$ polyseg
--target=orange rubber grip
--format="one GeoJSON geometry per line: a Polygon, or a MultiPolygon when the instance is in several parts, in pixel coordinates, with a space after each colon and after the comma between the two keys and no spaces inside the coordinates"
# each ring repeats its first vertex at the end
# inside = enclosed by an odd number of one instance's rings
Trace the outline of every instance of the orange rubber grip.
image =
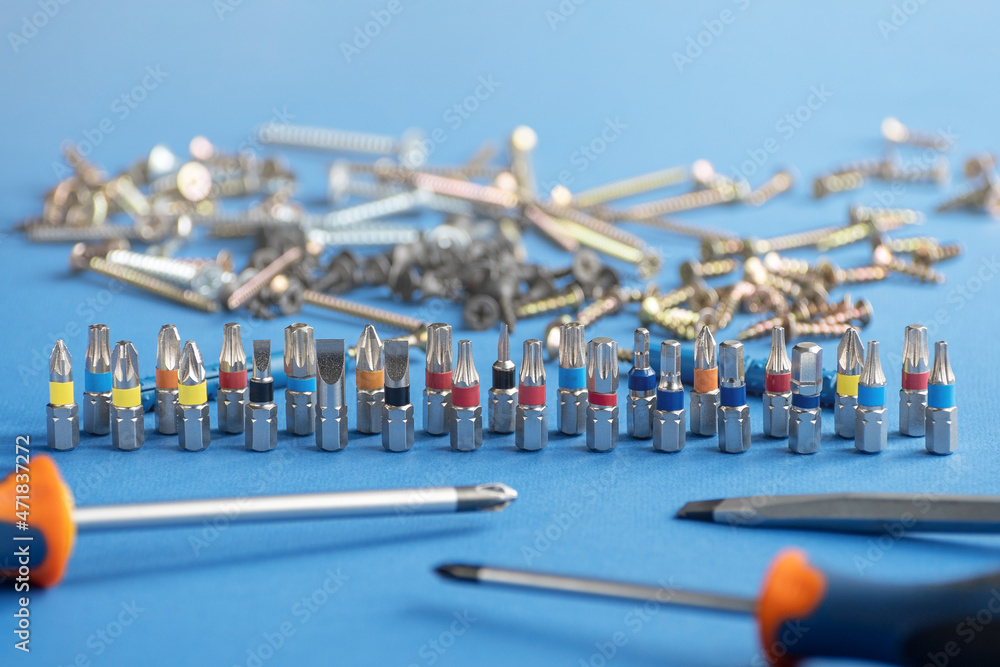
{"type": "MultiPolygon", "coordinates": [[[[47,455],[36,455],[27,467],[27,473],[23,470],[17,470],[8,475],[0,484],[0,516],[7,516],[7,521],[0,520],[0,532],[8,527],[13,536],[33,536],[31,541],[10,541],[16,550],[21,545],[27,545],[29,552],[44,552],[44,558],[40,564],[31,559],[29,581],[44,587],[56,586],[63,577],[74,545],[76,533],[73,517],[74,502],[69,488],[63,480],[54,461],[47,455]],[[27,518],[28,530],[21,530],[16,526],[24,517],[17,514],[27,509],[27,518]],[[44,544],[38,544],[39,534],[44,544]],[[17,505],[19,499],[23,504],[17,505]]],[[[18,577],[17,564],[14,571],[3,570],[3,574],[10,577],[18,577]]]]}
{"type": "Polygon", "coordinates": [[[789,667],[798,661],[788,653],[788,647],[779,635],[782,627],[786,622],[809,617],[819,606],[827,593],[827,579],[824,573],[808,563],[805,553],[798,549],[788,549],[779,553],[772,563],[764,581],[758,605],[757,616],[761,645],[770,663],[779,667],[789,667]]]}

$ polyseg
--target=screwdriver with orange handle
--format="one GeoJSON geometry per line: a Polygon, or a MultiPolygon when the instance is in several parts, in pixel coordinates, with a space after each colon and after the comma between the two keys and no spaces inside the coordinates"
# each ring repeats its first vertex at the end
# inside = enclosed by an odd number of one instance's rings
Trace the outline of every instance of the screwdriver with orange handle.
{"type": "Polygon", "coordinates": [[[455,564],[441,565],[435,571],[447,579],[596,597],[644,601],[755,616],[763,652],[772,666],[788,667],[808,657],[835,657],[863,659],[910,667],[994,667],[1000,663],[1000,573],[950,583],[915,586],[878,584],[826,573],[809,563],[803,551],[793,548],[780,553],[772,563],[757,599],[490,567],[455,564]]]}
{"type": "Polygon", "coordinates": [[[23,548],[28,552],[28,563],[18,563],[13,570],[0,570],[4,576],[24,578],[42,587],[55,586],[63,578],[78,532],[168,526],[197,525],[225,516],[229,522],[273,521],[384,516],[403,516],[421,514],[503,510],[517,498],[517,492],[504,484],[496,483],[466,486],[373,490],[138,503],[132,504],[75,507],[70,491],[50,456],[34,456],[29,466],[20,467],[0,483],[0,544],[14,545],[15,559],[23,548]]]}

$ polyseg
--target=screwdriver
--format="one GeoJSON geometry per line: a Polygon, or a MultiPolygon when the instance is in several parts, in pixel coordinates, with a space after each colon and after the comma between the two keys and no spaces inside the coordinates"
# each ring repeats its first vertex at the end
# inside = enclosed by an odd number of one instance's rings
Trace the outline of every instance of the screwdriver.
{"type": "Polygon", "coordinates": [[[991,621],[1000,609],[1000,573],[950,583],[919,586],[880,584],[823,572],[808,562],[805,552],[795,548],[781,551],[772,562],[757,599],[473,565],[449,564],[436,568],[438,575],[449,579],[595,597],[645,601],[755,617],[764,654],[772,666],[788,667],[807,657],[835,657],[863,659],[910,667],[934,665],[953,667],[994,667],[1000,654],[1000,627],[991,621]]]}
{"type": "MultiPolygon", "coordinates": [[[[70,489],[63,480],[54,461],[49,456],[37,455],[26,468],[20,468],[0,482],[0,506],[5,507],[6,520],[0,518],[0,543],[10,545],[21,568],[28,568],[30,581],[43,587],[56,586],[64,575],[77,533],[137,528],[196,525],[224,516],[231,522],[277,521],[447,513],[473,511],[497,511],[507,508],[517,497],[517,492],[504,484],[493,483],[470,486],[457,486],[223,498],[80,507],[75,507],[70,489]],[[28,557],[28,564],[18,561],[23,555],[28,557]]],[[[0,570],[0,575],[17,578],[19,571],[16,566],[11,570],[0,570]]]]}

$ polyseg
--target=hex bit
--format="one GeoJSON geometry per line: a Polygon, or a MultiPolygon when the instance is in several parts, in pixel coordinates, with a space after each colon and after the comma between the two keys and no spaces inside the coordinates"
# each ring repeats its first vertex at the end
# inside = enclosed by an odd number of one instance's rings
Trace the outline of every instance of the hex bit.
{"type": "Polygon", "coordinates": [[[447,420],[449,431],[451,448],[456,451],[475,451],[482,446],[483,436],[482,409],[480,403],[480,379],[474,363],[471,340],[460,340],[455,370],[452,376],[451,400],[447,409],[449,413],[447,420]]]}
{"type": "Polygon", "coordinates": [[[248,383],[248,400],[245,411],[245,447],[251,451],[263,452],[273,450],[277,444],[277,407],[273,400],[273,380],[271,376],[271,340],[253,340],[253,366],[251,376],[248,383]]]}
{"type": "Polygon", "coordinates": [[[321,339],[316,341],[317,372],[316,409],[316,423],[315,430],[317,447],[323,451],[341,451],[348,445],[348,421],[345,380],[346,358],[346,342],[342,339],[321,339]]]}
{"type": "Polygon", "coordinates": [[[77,448],[80,440],[79,407],[75,400],[71,356],[63,339],[57,339],[49,358],[49,401],[46,407],[46,422],[47,442],[50,448],[59,451],[67,451],[77,448]]]}

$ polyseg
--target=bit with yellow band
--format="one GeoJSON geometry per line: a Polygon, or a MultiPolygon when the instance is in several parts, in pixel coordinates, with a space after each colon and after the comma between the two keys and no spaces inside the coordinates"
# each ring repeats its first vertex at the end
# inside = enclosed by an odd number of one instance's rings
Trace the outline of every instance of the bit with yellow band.
{"type": "Polygon", "coordinates": [[[178,384],[177,417],[179,443],[182,449],[189,451],[202,451],[210,445],[210,422],[206,380],[203,361],[199,348],[194,341],[189,340],[185,343],[181,357],[178,384]]]}
{"type": "Polygon", "coordinates": [[[79,407],[74,398],[74,386],[72,374],[72,358],[63,340],[59,338],[54,345],[49,361],[49,402],[47,406],[47,440],[50,448],[63,451],[75,449],[79,444],[79,407]]]}
{"type": "Polygon", "coordinates": [[[144,409],[141,403],[141,390],[138,372],[138,357],[136,349],[130,341],[120,341],[115,345],[111,361],[112,370],[111,425],[112,443],[116,449],[127,451],[138,450],[144,443],[144,409]]]}
{"type": "Polygon", "coordinates": [[[862,344],[856,328],[850,327],[843,334],[837,350],[837,368],[834,412],[836,433],[842,438],[853,439],[855,435],[855,414],[858,403],[858,387],[864,361],[862,344]]]}

